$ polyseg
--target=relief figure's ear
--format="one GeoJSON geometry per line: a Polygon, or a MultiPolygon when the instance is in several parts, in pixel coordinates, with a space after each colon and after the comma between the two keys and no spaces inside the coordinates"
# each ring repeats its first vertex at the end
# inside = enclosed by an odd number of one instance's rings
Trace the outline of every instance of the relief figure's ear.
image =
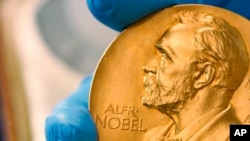
{"type": "Polygon", "coordinates": [[[209,62],[207,62],[203,64],[202,67],[200,67],[199,73],[196,74],[199,74],[195,76],[194,84],[194,88],[196,89],[200,89],[210,84],[213,80],[215,76],[215,69],[213,65],[209,62]]]}

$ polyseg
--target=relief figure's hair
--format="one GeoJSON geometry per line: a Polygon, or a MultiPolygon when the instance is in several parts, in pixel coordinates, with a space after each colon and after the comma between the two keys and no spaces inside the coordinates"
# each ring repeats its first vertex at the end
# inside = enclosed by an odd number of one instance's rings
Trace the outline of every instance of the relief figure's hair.
{"type": "Polygon", "coordinates": [[[249,63],[249,59],[246,45],[241,35],[237,29],[232,26],[226,21],[221,18],[212,16],[208,14],[193,12],[185,11],[183,12],[179,12],[175,17],[177,23],[183,24],[187,24],[196,25],[200,27],[196,32],[195,36],[193,38],[193,43],[197,49],[193,64],[198,65],[196,64],[207,62],[211,62],[216,68],[216,77],[214,81],[216,81],[216,86],[219,88],[225,88],[226,91],[235,91],[241,83],[245,76],[248,69],[249,63]]]}

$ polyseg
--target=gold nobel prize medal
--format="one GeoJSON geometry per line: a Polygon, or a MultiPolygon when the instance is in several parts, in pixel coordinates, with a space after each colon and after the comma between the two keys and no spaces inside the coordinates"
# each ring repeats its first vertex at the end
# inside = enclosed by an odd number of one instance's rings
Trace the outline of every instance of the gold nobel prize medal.
{"type": "Polygon", "coordinates": [[[229,125],[236,124],[250,124],[250,77],[249,62],[250,40],[250,24],[248,20],[232,12],[219,8],[202,5],[183,5],[164,9],[148,16],[124,30],[112,43],[103,56],[96,70],[93,81],[90,100],[90,111],[96,124],[98,131],[99,141],[217,141],[224,141],[229,140],[229,125]]]}

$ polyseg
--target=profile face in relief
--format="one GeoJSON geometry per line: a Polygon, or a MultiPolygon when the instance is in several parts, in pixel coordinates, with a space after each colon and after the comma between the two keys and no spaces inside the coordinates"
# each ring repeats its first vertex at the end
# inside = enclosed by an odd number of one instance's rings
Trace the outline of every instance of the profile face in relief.
{"type": "Polygon", "coordinates": [[[230,102],[235,90],[239,87],[245,76],[249,65],[248,55],[245,43],[240,34],[237,30],[223,19],[209,15],[210,14],[183,11],[175,15],[176,22],[173,26],[166,30],[156,43],[155,47],[158,51],[145,65],[143,69],[145,73],[144,80],[145,90],[142,99],[142,104],[150,108],[156,109],[164,114],[168,115],[173,122],[151,129],[145,134],[144,139],[149,141],[157,139],[169,139],[194,140],[227,140],[229,136],[229,125],[240,123],[234,112],[230,102]],[[214,131],[221,134],[219,139],[215,136],[214,131]]]}

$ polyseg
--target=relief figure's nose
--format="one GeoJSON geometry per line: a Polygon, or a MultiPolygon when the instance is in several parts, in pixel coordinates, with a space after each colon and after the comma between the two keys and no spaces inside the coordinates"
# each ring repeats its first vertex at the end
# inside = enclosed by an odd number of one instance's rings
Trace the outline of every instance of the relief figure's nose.
{"type": "Polygon", "coordinates": [[[161,60],[160,55],[156,55],[158,56],[155,56],[147,62],[147,64],[143,66],[143,71],[146,73],[151,73],[156,74],[157,70],[158,67],[160,63],[160,58],[161,60]]]}

